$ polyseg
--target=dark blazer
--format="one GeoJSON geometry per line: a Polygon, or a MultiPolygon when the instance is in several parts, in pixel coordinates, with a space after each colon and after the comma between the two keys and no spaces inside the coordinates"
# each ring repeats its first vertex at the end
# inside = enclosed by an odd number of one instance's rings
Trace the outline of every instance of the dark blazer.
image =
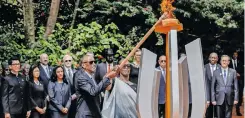
{"type": "MultiPolygon", "coordinates": [[[[210,63],[206,64],[204,67],[205,73],[205,77],[206,91],[206,101],[211,101],[211,89],[212,79],[212,75],[210,65],[210,63]]],[[[216,69],[215,70],[219,69],[222,67],[218,64],[216,64],[216,69]]]]}
{"type": "Polygon", "coordinates": [[[72,73],[73,75],[70,79],[69,76],[67,74],[65,67],[64,68],[64,73],[67,80],[70,85],[71,90],[71,94],[74,94],[75,92],[75,85],[74,74],[75,74],[77,70],[76,69],[72,69],[72,73]]]}
{"type": "Polygon", "coordinates": [[[4,113],[17,114],[25,113],[30,110],[30,105],[29,101],[30,101],[28,93],[28,84],[26,80],[25,81],[25,77],[19,74],[18,74],[17,78],[13,73],[10,73],[9,75],[4,78],[2,93],[2,101],[4,113]]]}
{"type": "Polygon", "coordinates": [[[96,82],[99,83],[103,78],[107,72],[107,64],[105,63],[101,63],[96,66],[95,77],[96,82]]]}
{"type": "Polygon", "coordinates": [[[62,108],[65,108],[69,109],[71,104],[71,93],[69,84],[65,83],[66,82],[62,83],[62,87],[60,88],[58,84],[61,84],[57,82],[54,82],[50,81],[48,85],[48,93],[50,100],[49,109],[53,111],[57,111],[61,112],[62,108]]]}
{"type": "Polygon", "coordinates": [[[228,68],[226,84],[225,83],[223,78],[222,71],[221,69],[215,70],[213,75],[212,82],[211,91],[212,89],[212,102],[216,101],[217,106],[218,105],[222,105],[226,98],[226,101],[227,99],[229,105],[233,105],[234,101],[234,100],[238,101],[238,88],[236,76],[236,71],[234,69],[228,68]]]}
{"type": "MultiPolygon", "coordinates": [[[[40,65],[39,64],[40,76],[40,82],[41,80],[44,85],[46,93],[47,91],[48,85],[50,77],[49,78],[45,71],[43,67],[40,65]]],[[[52,73],[52,69],[53,71],[52,67],[48,66],[49,70],[49,74],[51,77],[52,73]]]]}
{"type": "Polygon", "coordinates": [[[78,108],[76,116],[76,118],[85,118],[89,117],[95,118],[99,118],[101,117],[100,110],[100,99],[99,95],[109,84],[110,86],[110,80],[107,78],[102,79],[102,81],[96,85],[95,86],[95,82],[89,77],[85,71],[84,71],[80,73],[78,77],[78,88],[77,88],[80,94],[81,95],[79,99],[80,99],[78,104],[78,108]]]}
{"type": "Polygon", "coordinates": [[[38,85],[33,82],[29,82],[29,93],[31,102],[31,106],[32,110],[36,111],[35,110],[35,106],[36,107],[42,108],[47,107],[47,99],[46,101],[47,94],[44,89],[44,86],[40,81],[39,85],[38,85]]]}
{"type": "MultiPolygon", "coordinates": [[[[161,73],[160,81],[159,92],[158,104],[165,104],[166,100],[166,96],[165,98],[166,94],[165,96],[166,91],[165,93],[166,89],[166,85],[163,74],[162,75],[162,71],[161,73]]],[[[157,67],[157,69],[161,71],[161,70],[160,67],[157,67]]]]}

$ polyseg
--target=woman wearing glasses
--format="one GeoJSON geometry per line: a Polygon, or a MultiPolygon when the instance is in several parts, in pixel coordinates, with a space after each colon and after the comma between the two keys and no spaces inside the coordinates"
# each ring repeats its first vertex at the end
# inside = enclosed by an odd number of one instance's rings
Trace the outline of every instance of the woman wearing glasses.
{"type": "Polygon", "coordinates": [[[45,118],[45,117],[47,102],[46,97],[47,99],[47,94],[44,89],[44,86],[42,82],[40,82],[40,71],[37,65],[32,65],[29,72],[29,92],[32,111],[31,114],[31,118],[45,118]]]}
{"type": "Polygon", "coordinates": [[[50,112],[50,114],[51,118],[68,118],[68,111],[70,107],[71,103],[71,94],[70,87],[67,80],[66,79],[64,74],[64,70],[63,67],[59,66],[58,66],[54,68],[53,73],[51,77],[51,80],[48,85],[48,93],[50,100],[49,108],[50,112]]]}
{"type": "MultiPolygon", "coordinates": [[[[120,69],[120,77],[112,80],[112,84],[111,85],[107,87],[104,99],[103,107],[102,112],[102,117],[105,118],[122,118],[126,117],[131,118],[137,118],[136,102],[136,98],[137,94],[136,93],[137,89],[137,85],[128,80],[130,79],[129,76],[131,67],[129,63],[130,62],[126,62],[124,66],[120,69]]],[[[120,64],[122,61],[121,59],[120,64]]]]}

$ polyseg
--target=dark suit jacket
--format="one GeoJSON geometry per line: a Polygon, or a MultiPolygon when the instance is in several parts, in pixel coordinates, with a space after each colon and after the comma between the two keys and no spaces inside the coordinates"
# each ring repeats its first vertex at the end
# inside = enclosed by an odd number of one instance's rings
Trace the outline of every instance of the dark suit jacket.
{"type": "MultiPolygon", "coordinates": [[[[64,69],[64,73],[68,82],[70,85],[71,90],[71,94],[74,94],[76,89],[75,88],[75,81],[74,74],[75,74],[77,70],[76,69],[72,69],[72,74],[73,74],[72,78],[68,78],[70,77],[67,75],[66,69],[64,69]]],[[[64,66],[64,68],[65,68],[65,67],[64,66]]]]}
{"type": "Polygon", "coordinates": [[[213,75],[212,82],[212,102],[216,101],[217,105],[222,105],[226,98],[226,101],[227,99],[229,105],[233,105],[234,101],[234,100],[238,101],[238,85],[236,77],[236,71],[234,69],[228,68],[227,78],[226,81],[226,85],[223,78],[222,71],[221,69],[215,70],[213,75]]]}
{"type": "Polygon", "coordinates": [[[36,111],[35,110],[35,106],[36,107],[42,108],[47,107],[47,99],[46,101],[47,94],[44,89],[44,85],[40,82],[40,84],[38,85],[33,82],[29,82],[29,93],[31,104],[32,110],[36,111]]]}
{"type": "MultiPolygon", "coordinates": [[[[211,103],[211,89],[212,79],[212,75],[210,65],[209,63],[204,66],[205,70],[204,68],[205,72],[205,77],[206,91],[206,101],[210,101],[211,103]]],[[[222,67],[218,64],[216,64],[216,69],[215,70],[219,69],[222,67]]]]}
{"type": "Polygon", "coordinates": [[[62,82],[62,88],[58,87],[60,83],[56,82],[54,82],[50,81],[48,87],[48,93],[50,100],[49,109],[53,111],[60,111],[61,113],[62,108],[68,108],[69,110],[71,103],[71,93],[69,84],[64,82],[63,84],[62,82]]]}
{"type": "MultiPolygon", "coordinates": [[[[42,81],[42,83],[43,83],[45,87],[45,90],[47,93],[48,89],[47,91],[49,80],[51,78],[49,78],[44,69],[41,65],[39,65],[40,75],[40,81],[42,81]]],[[[52,71],[53,71],[52,67],[48,66],[49,70],[49,75],[51,76],[52,75],[52,71]]]]}
{"type": "Polygon", "coordinates": [[[107,72],[107,64],[105,63],[101,63],[97,65],[95,73],[95,79],[98,84],[103,78],[107,72]]]}
{"type": "Polygon", "coordinates": [[[79,99],[80,99],[78,105],[78,111],[76,115],[76,118],[85,118],[88,116],[95,118],[99,118],[101,117],[100,110],[100,99],[99,95],[109,84],[110,86],[110,80],[107,78],[102,79],[102,80],[99,84],[95,85],[95,84],[91,78],[89,77],[85,71],[84,71],[80,73],[78,77],[78,88],[77,88],[80,94],[81,95],[79,99]]]}
{"type": "MultiPolygon", "coordinates": [[[[103,78],[106,74],[107,72],[107,66],[106,62],[103,62],[101,63],[96,66],[95,77],[96,82],[99,83],[103,78]]],[[[117,64],[113,62],[113,66],[117,65],[117,64]]],[[[111,68],[113,68],[112,66],[111,68]]]]}
{"type": "Polygon", "coordinates": [[[235,68],[233,68],[232,58],[230,61],[229,68],[235,69],[237,73],[238,73],[242,76],[239,78],[244,79],[243,77],[244,75],[244,69],[243,64],[239,61],[241,60],[237,60],[237,67],[235,68]]]}
{"type": "MultiPolygon", "coordinates": [[[[166,94],[165,96],[166,92],[166,81],[165,83],[164,77],[162,73],[163,72],[161,72],[160,83],[159,89],[159,93],[158,104],[165,104],[166,100],[166,94]]],[[[157,67],[157,69],[161,71],[161,70],[160,67],[157,67]]]]}
{"type": "Polygon", "coordinates": [[[2,93],[2,101],[4,113],[17,114],[25,113],[30,110],[30,99],[28,93],[28,84],[26,80],[25,81],[25,77],[19,74],[17,77],[14,74],[10,73],[10,75],[6,76],[4,79],[2,93]]]}

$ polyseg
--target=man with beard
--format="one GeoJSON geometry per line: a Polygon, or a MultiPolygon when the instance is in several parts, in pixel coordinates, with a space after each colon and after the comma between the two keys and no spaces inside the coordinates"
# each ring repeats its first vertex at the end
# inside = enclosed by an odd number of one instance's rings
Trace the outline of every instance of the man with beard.
{"type": "Polygon", "coordinates": [[[114,54],[112,49],[108,49],[105,51],[106,61],[107,62],[103,62],[97,65],[95,73],[95,79],[98,84],[103,78],[106,74],[107,73],[111,71],[115,65],[113,62],[114,60],[114,54]]]}

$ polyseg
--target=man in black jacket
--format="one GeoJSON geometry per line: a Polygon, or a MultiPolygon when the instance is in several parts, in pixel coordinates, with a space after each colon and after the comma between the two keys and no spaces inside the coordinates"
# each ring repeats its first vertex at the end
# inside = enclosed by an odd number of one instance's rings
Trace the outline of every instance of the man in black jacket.
{"type": "Polygon", "coordinates": [[[19,57],[12,57],[8,62],[10,66],[11,72],[9,75],[4,78],[2,93],[2,98],[3,110],[5,114],[5,118],[25,118],[30,116],[30,107],[28,93],[28,85],[26,79],[25,81],[25,77],[19,74],[18,74],[20,70],[20,62],[18,58],[19,57]]]}

